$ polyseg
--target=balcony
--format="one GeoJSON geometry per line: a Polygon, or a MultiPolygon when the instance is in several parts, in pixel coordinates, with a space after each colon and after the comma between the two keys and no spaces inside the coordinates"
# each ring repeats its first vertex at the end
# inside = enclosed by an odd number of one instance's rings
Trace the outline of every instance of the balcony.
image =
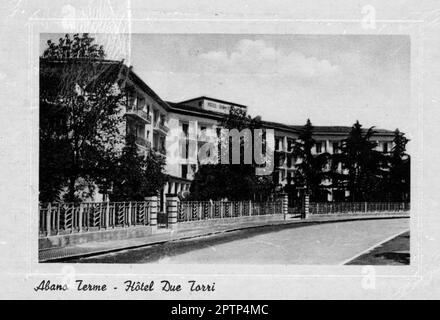
{"type": "Polygon", "coordinates": [[[278,154],[284,154],[289,153],[289,152],[283,149],[275,149],[274,152],[278,154]]]}
{"type": "Polygon", "coordinates": [[[133,119],[142,121],[148,124],[151,123],[151,116],[146,112],[140,109],[130,109],[126,111],[126,115],[129,117],[133,118],[133,119]]]}
{"type": "Polygon", "coordinates": [[[145,148],[150,149],[151,147],[151,143],[145,139],[141,137],[136,137],[135,142],[138,145],[145,148]]]}
{"type": "Polygon", "coordinates": [[[168,133],[169,129],[166,125],[158,122],[157,121],[154,127],[154,130],[158,131],[166,135],[168,133]]]}
{"type": "Polygon", "coordinates": [[[156,153],[157,154],[165,157],[166,155],[166,149],[161,147],[154,147],[153,149],[156,153]]]}

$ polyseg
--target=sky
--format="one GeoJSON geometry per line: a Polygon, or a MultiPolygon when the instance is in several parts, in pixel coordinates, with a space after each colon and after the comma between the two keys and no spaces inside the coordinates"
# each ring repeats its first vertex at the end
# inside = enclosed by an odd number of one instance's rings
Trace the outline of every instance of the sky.
{"type": "MultiPolygon", "coordinates": [[[[365,127],[374,126],[392,130],[398,128],[406,132],[411,126],[410,111],[410,37],[402,35],[287,35],[223,34],[145,34],[119,35],[94,34],[97,43],[103,44],[109,59],[123,59],[133,66],[133,70],[164,100],[178,102],[202,95],[247,105],[250,115],[260,115],[266,120],[301,126],[309,117],[314,125],[351,125],[358,119],[365,127]]],[[[40,53],[44,50],[47,39],[57,39],[60,34],[41,34],[40,39],[40,53]]]]}

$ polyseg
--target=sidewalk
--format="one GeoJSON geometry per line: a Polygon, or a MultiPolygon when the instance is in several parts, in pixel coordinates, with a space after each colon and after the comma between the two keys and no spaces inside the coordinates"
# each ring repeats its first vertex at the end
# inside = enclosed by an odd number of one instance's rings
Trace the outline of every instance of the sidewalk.
{"type": "Polygon", "coordinates": [[[99,242],[89,242],[82,244],[68,247],[44,249],[39,251],[39,262],[57,262],[73,258],[77,258],[142,247],[160,244],[167,242],[209,236],[222,233],[251,228],[279,225],[297,224],[306,226],[311,224],[350,221],[356,220],[375,219],[404,218],[409,218],[409,213],[395,214],[383,214],[359,215],[355,214],[347,215],[317,215],[309,217],[307,220],[293,219],[282,220],[267,222],[241,222],[233,224],[220,224],[216,226],[208,228],[200,228],[172,231],[165,229],[159,229],[157,234],[146,237],[135,238],[123,240],[99,242]]]}

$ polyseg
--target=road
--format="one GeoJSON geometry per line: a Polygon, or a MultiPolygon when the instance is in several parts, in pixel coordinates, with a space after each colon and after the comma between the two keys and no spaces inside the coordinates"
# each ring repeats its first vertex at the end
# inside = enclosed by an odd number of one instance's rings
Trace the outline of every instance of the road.
{"type": "Polygon", "coordinates": [[[143,248],[127,250],[119,252],[92,257],[79,259],[75,262],[88,263],[158,263],[169,264],[191,263],[214,264],[319,264],[336,265],[344,263],[379,244],[387,239],[409,230],[409,219],[389,219],[354,221],[331,223],[315,224],[299,227],[292,225],[266,227],[229,232],[224,234],[189,240],[173,242],[143,248]]]}

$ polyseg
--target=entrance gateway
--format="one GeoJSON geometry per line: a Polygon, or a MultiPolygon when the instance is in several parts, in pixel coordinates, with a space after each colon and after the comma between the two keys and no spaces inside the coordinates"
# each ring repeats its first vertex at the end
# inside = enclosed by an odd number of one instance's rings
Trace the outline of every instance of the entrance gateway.
{"type": "Polygon", "coordinates": [[[168,216],[166,208],[164,209],[166,210],[159,210],[159,212],[157,214],[157,227],[160,228],[168,228],[168,216]]]}

